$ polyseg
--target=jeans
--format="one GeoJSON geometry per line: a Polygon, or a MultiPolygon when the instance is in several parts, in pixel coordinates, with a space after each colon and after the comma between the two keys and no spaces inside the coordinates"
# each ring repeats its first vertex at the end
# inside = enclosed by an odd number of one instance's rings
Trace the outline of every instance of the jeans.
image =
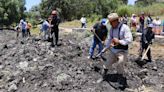
{"type": "Polygon", "coordinates": [[[142,23],[140,26],[140,32],[143,33],[144,31],[144,25],[142,23]]]}
{"type": "Polygon", "coordinates": [[[97,43],[99,47],[99,49],[98,53],[100,53],[102,51],[103,47],[103,46],[102,42],[98,41],[97,41],[93,39],[92,42],[92,46],[91,46],[89,51],[90,57],[93,57],[94,53],[94,48],[95,50],[97,43]]]}
{"type": "Polygon", "coordinates": [[[26,36],[26,29],[22,29],[22,38],[25,38],[26,36]]]}

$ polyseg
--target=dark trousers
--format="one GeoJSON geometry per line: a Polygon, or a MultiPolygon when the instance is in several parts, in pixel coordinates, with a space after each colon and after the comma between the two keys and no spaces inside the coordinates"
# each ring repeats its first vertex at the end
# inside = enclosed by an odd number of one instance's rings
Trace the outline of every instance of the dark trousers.
{"type": "Polygon", "coordinates": [[[27,29],[27,36],[31,36],[30,29],[27,29]]]}
{"type": "MultiPolygon", "coordinates": [[[[140,57],[142,57],[142,55],[145,49],[145,52],[149,45],[150,44],[145,43],[141,43],[141,47],[142,45],[140,53],[140,57]]],[[[151,49],[149,49],[147,53],[148,60],[151,60],[152,59],[151,54],[151,49]]]]}
{"type": "Polygon", "coordinates": [[[86,28],[86,23],[82,23],[81,26],[81,28],[86,28]]]}
{"type": "Polygon", "coordinates": [[[22,29],[22,38],[25,38],[26,36],[26,30],[24,29],[22,29]]]}
{"type": "Polygon", "coordinates": [[[51,41],[53,45],[57,45],[58,44],[59,34],[59,30],[52,30],[51,33],[52,37],[52,41],[51,41]]]}

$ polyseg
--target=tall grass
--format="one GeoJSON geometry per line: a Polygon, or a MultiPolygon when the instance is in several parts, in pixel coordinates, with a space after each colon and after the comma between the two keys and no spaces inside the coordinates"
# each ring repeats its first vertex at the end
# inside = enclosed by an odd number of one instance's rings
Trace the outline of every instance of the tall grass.
{"type": "Polygon", "coordinates": [[[129,6],[124,5],[119,7],[118,6],[117,13],[121,15],[126,15],[124,14],[130,15],[134,13],[134,14],[139,15],[142,13],[140,12],[144,12],[147,16],[149,14],[153,16],[160,16],[164,15],[164,3],[154,3],[154,4],[143,7],[134,6],[128,5],[129,6]]]}

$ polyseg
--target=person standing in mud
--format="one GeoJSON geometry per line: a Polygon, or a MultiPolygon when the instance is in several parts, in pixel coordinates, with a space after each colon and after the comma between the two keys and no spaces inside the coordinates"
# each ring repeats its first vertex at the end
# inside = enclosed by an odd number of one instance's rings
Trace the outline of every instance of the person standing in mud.
{"type": "Polygon", "coordinates": [[[16,34],[16,38],[18,41],[19,33],[21,32],[20,25],[18,25],[15,27],[16,34]]]}
{"type": "Polygon", "coordinates": [[[92,44],[89,51],[89,57],[87,58],[92,59],[93,59],[94,49],[95,49],[97,44],[98,44],[99,48],[99,53],[102,51],[104,42],[107,36],[107,31],[108,33],[106,26],[106,19],[102,19],[101,22],[96,23],[91,30],[92,33],[94,34],[92,44]]]}
{"type": "Polygon", "coordinates": [[[42,27],[41,28],[43,29],[41,29],[43,33],[43,40],[46,41],[48,40],[49,32],[49,28],[50,30],[51,24],[50,25],[49,20],[51,20],[51,18],[48,18],[48,20],[46,20],[42,23],[42,27]]]}
{"type": "Polygon", "coordinates": [[[112,13],[108,15],[108,19],[110,24],[111,24],[111,27],[109,36],[106,46],[101,52],[99,55],[100,55],[109,49],[109,53],[108,57],[109,56],[103,66],[104,70],[103,68],[103,76],[102,80],[104,80],[104,79],[107,74],[109,67],[110,69],[115,62],[117,66],[117,73],[123,76],[125,72],[124,70],[124,66],[125,62],[129,61],[128,60],[128,56],[127,58],[128,52],[128,46],[132,41],[133,39],[132,34],[130,30],[129,26],[127,26],[127,25],[120,22],[119,21],[119,17],[117,13],[112,13]]]}
{"type": "Polygon", "coordinates": [[[51,45],[53,48],[56,44],[57,47],[59,44],[58,45],[59,33],[59,26],[58,28],[60,21],[60,19],[58,15],[57,16],[57,11],[55,10],[53,10],[51,14],[52,15],[52,19],[51,24],[52,25],[51,32],[52,38],[53,40],[51,41],[51,45]]]}
{"type": "MultiPolygon", "coordinates": [[[[145,30],[143,34],[142,32],[141,41],[141,47],[140,51],[141,49],[139,56],[139,58],[141,58],[144,50],[146,50],[151,43],[152,45],[153,40],[154,42],[155,35],[153,31],[152,30],[154,26],[153,24],[149,24],[147,28],[145,30]]],[[[152,62],[151,50],[150,47],[147,53],[148,61],[148,62],[152,62]]]]}
{"type": "Polygon", "coordinates": [[[32,26],[30,22],[29,24],[28,20],[26,23],[27,23],[26,27],[27,31],[27,35],[28,37],[31,36],[31,32],[30,31],[32,30],[30,30],[32,26]]]}
{"type": "Polygon", "coordinates": [[[27,24],[22,18],[20,21],[20,25],[19,23],[20,27],[20,28],[22,32],[22,38],[25,38],[26,36],[26,30],[27,32],[26,28],[27,24]]]}

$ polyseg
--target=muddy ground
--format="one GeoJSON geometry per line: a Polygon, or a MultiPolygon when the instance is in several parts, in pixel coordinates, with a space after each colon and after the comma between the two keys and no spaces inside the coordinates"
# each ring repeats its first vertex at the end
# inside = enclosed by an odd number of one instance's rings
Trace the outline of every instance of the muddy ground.
{"type": "Polygon", "coordinates": [[[45,42],[39,39],[35,36],[25,39],[23,43],[20,40],[16,42],[15,36],[15,32],[11,31],[4,30],[0,32],[0,92],[164,92],[164,58],[163,54],[164,54],[163,46],[164,40],[156,39],[156,43],[152,46],[153,52],[152,51],[154,62],[145,64],[142,67],[138,66],[136,62],[134,62],[137,57],[137,52],[139,45],[137,41],[133,42],[130,47],[129,61],[125,65],[126,74],[126,78],[122,78],[122,83],[118,83],[117,81],[120,77],[116,72],[114,68],[108,72],[108,78],[104,81],[98,84],[97,81],[101,76],[101,71],[102,67],[101,63],[102,59],[90,60],[87,59],[89,46],[91,41],[91,37],[89,37],[89,33],[85,32],[81,33],[73,32],[70,33],[60,32],[60,40],[61,46],[51,48],[49,42],[45,42]]]}

